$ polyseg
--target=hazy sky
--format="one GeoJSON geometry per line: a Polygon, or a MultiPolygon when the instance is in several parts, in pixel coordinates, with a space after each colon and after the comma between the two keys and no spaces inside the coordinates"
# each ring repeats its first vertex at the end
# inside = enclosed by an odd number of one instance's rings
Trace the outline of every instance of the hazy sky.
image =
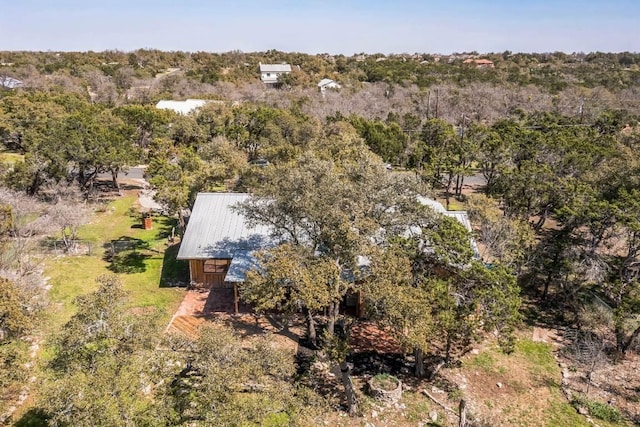
{"type": "Polygon", "coordinates": [[[640,0],[367,0],[236,0],[219,1],[215,0],[0,0],[0,50],[94,50],[117,49],[127,51],[143,48],[156,48],[164,50],[206,51],[220,52],[238,49],[247,52],[271,49],[312,53],[401,53],[406,52],[449,53],[475,50],[481,52],[539,52],[640,51],[640,0]]]}

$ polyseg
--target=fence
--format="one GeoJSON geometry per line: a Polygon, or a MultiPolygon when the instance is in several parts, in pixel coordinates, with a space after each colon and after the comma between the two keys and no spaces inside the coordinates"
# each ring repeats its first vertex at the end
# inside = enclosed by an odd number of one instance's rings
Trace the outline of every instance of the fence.
{"type": "Polygon", "coordinates": [[[40,251],[45,254],[66,255],[72,256],[75,255],[104,255],[105,253],[109,255],[116,255],[125,251],[142,251],[148,248],[148,244],[141,240],[137,239],[114,240],[103,242],[97,242],[85,240],[75,240],[70,242],[66,242],[62,240],[44,240],[40,241],[39,246],[40,251]]]}
{"type": "Polygon", "coordinates": [[[96,243],[94,242],[83,240],[75,240],[70,242],[66,242],[61,240],[44,240],[40,242],[40,248],[44,253],[60,255],[91,255],[95,254],[95,249],[96,243]]]}

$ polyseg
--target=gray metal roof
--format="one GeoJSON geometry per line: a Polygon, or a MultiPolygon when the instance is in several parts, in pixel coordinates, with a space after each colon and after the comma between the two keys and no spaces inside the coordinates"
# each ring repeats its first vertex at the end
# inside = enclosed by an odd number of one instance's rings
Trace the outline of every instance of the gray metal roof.
{"type": "Polygon", "coordinates": [[[245,259],[253,251],[269,247],[274,244],[274,240],[271,236],[270,228],[266,226],[251,227],[247,225],[243,216],[232,208],[250,197],[247,193],[198,193],[177,257],[179,259],[238,258],[236,264],[250,265],[255,261],[245,259]],[[246,262],[239,263],[244,258],[246,262]]]}
{"type": "MultiPolygon", "coordinates": [[[[470,221],[468,215],[466,211],[446,211],[442,213],[447,216],[455,219],[459,222],[466,228],[469,233],[473,234],[473,232],[470,221]]],[[[477,243],[473,237],[470,238],[470,243],[475,254],[476,258],[480,258],[480,255],[477,243]]]]}
{"type": "Polygon", "coordinates": [[[279,72],[284,73],[291,72],[292,70],[290,65],[288,64],[260,64],[259,66],[260,72],[279,72]]]}
{"type": "Polygon", "coordinates": [[[161,109],[166,109],[174,111],[180,114],[185,115],[207,104],[207,100],[192,99],[188,99],[184,101],[165,100],[161,100],[156,104],[156,108],[161,109]]]}
{"type": "MultiPolygon", "coordinates": [[[[428,206],[436,212],[457,220],[461,224],[462,224],[469,233],[473,234],[473,230],[469,219],[467,211],[450,211],[446,210],[442,204],[432,199],[423,196],[419,196],[418,199],[419,203],[423,204],[428,206]]],[[[475,255],[479,258],[479,252],[477,244],[474,238],[472,236],[470,239],[470,243],[474,251],[475,255]]],[[[411,231],[415,232],[414,230],[411,231]]]]}
{"type": "Polygon", "coordinates": [[[0,76],[0,86],[1,86],[8,89],[12,89],[23,86],[23,82],[19,80],[6,76],[0,76]]]}
{"type": "Polygon", "coordinates": [[[454,219],[455,219],[465,227],[467,231],[472,232],[472,229],[468,215],[466,211],[444,211],[443,214],[454,219]]]}
{"type": "Polygon", "coordinates": [[[427,205],[428,206],[436,212],[440,213],[444,213],[447,211],[446,210],[442,204],[434,200],[424,196],[418,196],[418,202],[423,205],[427,205]]]}

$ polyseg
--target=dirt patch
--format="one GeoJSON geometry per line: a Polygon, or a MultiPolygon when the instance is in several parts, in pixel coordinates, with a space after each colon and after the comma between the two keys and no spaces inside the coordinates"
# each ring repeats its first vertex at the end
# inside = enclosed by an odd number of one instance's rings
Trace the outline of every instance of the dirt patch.
{"type": "Polygon", "coordinates": [[[640,356],[631,352],[624,360],[614,363],[610,360],[596,363],[595,368],[589,376],[591,366],[578,363],[565,355],[560,355],[559,359],[563,372],[564,380],[569,391],[573,394],[577,393],[597,402],[608,404],[618,409],[625,416],[637,425],[640,425],[640,356]]]}
{"type": "Polygon", "coordinates": [[[559,347],[561,345],[562,339],[556,330],[542,327],[533,327],[532,342],[540,342],[550,344],[555,347],[559,347]]]}
{"type": "MultiPolygon", "coordinates": [[[[493,426],[539,426],[541,420],[548,419],[552,403],[558,398],[562,399],[559,389],[561,378],[559,370],[537,365],[528,357],[522,354],[505,355],[496,350],[488,349],[476,355],[464,356],[462,367],[458,369],[447,369],[442,372],[441,376],[458,387],[458,391],[449,392],[450,397],[467,399],[468,410],[475,418],[488,422],[493,426]]],[[[456,408],[455,399],[449,403],[456,408]]]]}
{"type": "Polygon", "coordinates": [[[349,343],[352,351],[358,353],[363,353],[394,354],[403,353],[403,349],[397,339],[394,338],[389,330],[382,329],[373,322],[358,322],[352,327],[350,332],[349,343]]]}

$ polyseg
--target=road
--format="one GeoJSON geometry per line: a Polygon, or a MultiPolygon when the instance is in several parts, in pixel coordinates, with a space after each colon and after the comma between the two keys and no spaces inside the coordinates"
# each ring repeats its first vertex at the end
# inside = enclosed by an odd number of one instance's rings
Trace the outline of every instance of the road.
{"type": "MultiPolygon", "coordinates": [[[[121,172],[117,175],[119,180],[123,179],[127,179],[144,180],[144,172],[147,166],[143,166],[138,166],[132,167],[125,173],[121,172]]],[[[98,179],[111,180],[112,178],[110,173],[100,173],[97,177],[98,179]]]]}
{"type": "Polygon", "coordinates": [[[471,186],[485,186],[487,182],[483,175],[480,173],[470,176],[465,176],[464,181],[464,185],[471,186]]]}

